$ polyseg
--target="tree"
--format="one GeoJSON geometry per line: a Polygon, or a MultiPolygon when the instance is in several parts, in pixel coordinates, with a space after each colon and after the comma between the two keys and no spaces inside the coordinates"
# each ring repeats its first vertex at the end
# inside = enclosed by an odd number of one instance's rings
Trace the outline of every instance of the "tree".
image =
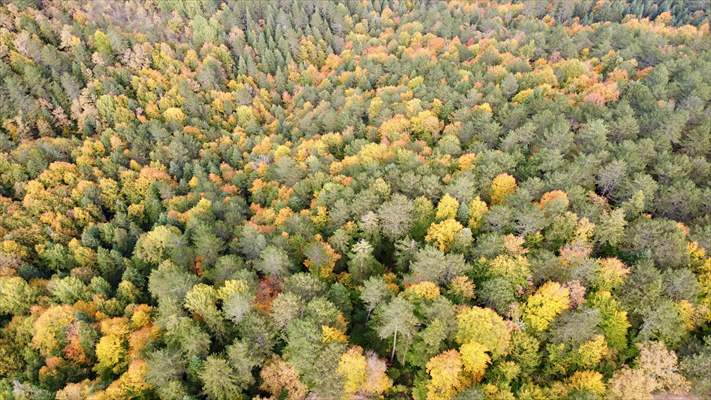
{"type": "Polygon", "coordinates": [[[288,273],[291,263],[287,253],[283,250],[270,244],[261,252],[259,260],[255,264],[255,269],[266,275],[282,276],[288,273]]]}
{"type": "Polygon", "coordinates": [[[239,387],[236,374],[225,359],[214,356],[209,356],[205,361],[199,374],[201,380],[203,385],[203,389],[208,398],[217,400],[238,399],[242,399],[242,389],[239,387]]]}
{"type": "Polygon", "coordinates": [[[430,242],[435,244],[439,250],[445,252],[450,249],[457,235],[464,227],[457,221],[451,218],[438,223],[433,224],[428,228],[426,238],[425,236],[426,241],[430,242]]]}
{"type": "Polygon", "coordinates": [[[23,279],[19,277],[0,277],[0,315],[21,315],[27,313],[30,307],[34,302],[36,291],[23,279]]]}
{"type": "Polygon", "coordinates": [[[377,260],[373,255],[373,246],[365,240],[362,240],[353,245],[349,254],[348,267],[349,272],[352,278],[357,282],[365,280],[372,274],[377,272],[382,269],[379,262],[377,260]]]}
{"type": "Polygon", "coordinates": [[[159,225],[149,232],[141,236],[136,244],[135,254],[141,260],[148,263],[159,264],[163,261],[169,259],[173,251],[177,248],[184,245],[181,239],[179,230],[172,226],[159,225]]]}
{"type": "Polygon", "coordinates": [[[502,203],[505,198],[516,190],[516,181],[514,177],[505,173],[503,173],[496,176],[491,183],[490,194],[491,204],[498,204],[502,203]]]}
{"type": "Polygon", "coordinates": [[[568,388],[579,396],[583,393],[591,393],[597,396],[602,396],[605,392],[605,385],[602,374],[596,371],[577,371],[568,379],[568,388]]]}
{"type": "Polygon", "coordinates": [[[290,363],[297,370],[302,381],[312,392],[322,396],[335,397],[342,392],[342,382],[339,375],[333,373],[337,368],[341,355],[345,350],[346,345],[336,341],[325,341],[323,336],[322,327],[312,322],[304,320],[298,320],[289,325],[286,336],[286,346],[283,351],[284,360],[290,363]]]}
{"type": "Polygon", "coordinates": [[[589,400],[646,397],[687,389],[673,358],[678,357],[697,397],[708,398],[708,323],[711,306],[711,187],[711,55],[708,1],[499,1],[495,2],[311,1],[231,2],[211,0],[100,1],[8,0],[0,2],[0,325],[0,397],[20,400],[249,398],[255,400],[355,399],[444,397],[459,400],[589,400]]]}
{"type": "Polygon", "coordinates": [[[536,291],[536,293],[530,296],[522,310],[524,321],[533,331],[541,331],[546,330],[552,321],[561,313],[570,308],[569,290],[555,282],[547,282],[536,291]]]}
{"type": "Polygon", "coordinates": [[[187,393],[185,388],[181,381],[182,374],[185,373],[186,364],[179,352],[166,349],[159,349],[149,354],[146,359],[148,370],[146,376],[146,382],[155,387],[159,395],[166,398],[175,399],[180,398],[187,393]]]}
{"type": "Polygon", "coordinates": [[[360,293],[361,300],[366,304],[366,309],[368,313],[368,316],[381,304],[389,299],[391,293],[390,292],[386,282],[380,276],[373,276],[364,282],[364,283],[360,293]]]}
{"type": "Polygon", "coordinates": [[[675,303],[669,300],[663,300],[655,307],[650,310],[644,317],[643,322],[638,334],[638,338],[643,341],[648,340],[658,340],[673,348],[678,346],[687,334],[686,327],[679,309],[675,303]]]}
{"type": "Polygon", "coordinates": [[[222,315],[220,311],[217,307],[218,294],[214,287],[203,284],[197,284],[186,293],[184,306],[196,316],[205,321],[212,330],[217,333],[222,333],[224,328],[223,325],[222,315]]]}
{"type": "Polygon", "coordinates": [[[655,382],[658,389],[665,392],[672,393],[687,394],[689,390],[689,384],[683,376],[678,372],[677,357],[673,351],[668,350],[664,344],[660,342],[645,342],[638,345],[639,351],[636,368],[640,369],[646,375],[652,378],[655,382]]]}
{"type": "Polygon", "coordinates": [[[403,362],[404,356],[416,330],[416,327],[419,322],[415,315],[413,306],[401,297],[396,297],[390,302],[382,306],[378,319],[378,326],[377,330],[378,334],[381,339],[387,339],[392,338],[393,344],[390,359],[392,360],[395,356],[398,343],[398,336],[400,336],[401,360],[403,362]]]}
{"type": "Polygon", "coordinates": [[[96,354],[98,362],[95,367],[100,374],[114,373],[112,374],[121,374],[127,366],[127,357],[126,350],[123,338],[119,335],[111,334],[102,337],[96,345],[96,354]]]}
{"type": "Polygon", "coordinates": [[[190,289],[197,283],[197,277],[188,273],[170,261],[164,261],[158,267],[151,272],[148,282],[148,288],[151,294],[161,303],[170,302],[181,303],[190,289]]]}
{"type": "Polygon", "coordinates": [[[382,231],[386,238],[395,241],[407,234],[411,227],[412,223],[413,204],[408,198],[400,194],[396,194],[388,201],[383,203],[378,210],[378,216],[382,226],[382,231]]]}
{"type": "Polygon", "coordinates": [[[447,193],[440,199],[435,213],[435,217],[438,221],[442,221],[456,218],[459,207],[459,202],[453,197],[447,193]]]}
{"type": "Polygon", "coordinates": [[[650,256],[657,266],[661,268],[678,268],[689,264],[689,257],[683,232],[679,228],[673,221],[656,219],[650,220],[644,218],[637,221],[629,227],[630,232],[626,235],[627,239],[624,245],[625,249],[639,256],[650,256]]]}
{"type": "Polygon", "coordinates": [[[487,367],[491,360],[487,352],[487,347],[476,342],[468,342],[461,346],[460,350],[464,371],[472,377],[474,381],[478,381],[482,378],[487,367]]]}
{"type": "Polygon", "coordinates": [[[711,382],[708,382],[706,371],[711,367],[711,339],[706,337],[703,345],[699,351],[684,358],[680,364],[680,371],[689,379],[693,393],[699,396],[708,396],[711,392],[711,382]]]}
{"type": "Polygon", "coordinates": [[[609,383],[608,397],[612,399],[634,399],[647,400],[652,398],[652,394],[661,391],[680,394],[686,394],[689,390],[689,385],[685,378],[677,372],[677,359],[675,354],[667,350],[664,345],[658,342],[648,342],[638,345],[640,352],[635,368],[624,367],[615,373],[609,383]]]}
{"type": "Polygon", "coordinates": [[[461,344],[473,343],[477,343],[482,346],[496,359],[508,353],[510,342],[510,329],[502,318],[491,309],[478,307],[473,307],[464,310],[457,315],[457,326],[456,341],[461,344]]]}
{"type": "Polygon", "coordinates": [[[306,387],[299,379],[297,371],[288,363],[277,357],[276,357],[263,367],[260,373],[262,381],[261,388],[266,391],[272,394],[272,399],[276,400],[282,398],[285,394],[287,400],[303,400],[306,396],[308,392],[306,387]]]}
{"type": "Polygon", "coordinates": [[[654,381],[640,370],[631,369],[626,366],[618,370],[608,383],[607,397],[613,400],[631,399],[634,400],[648,400],[652,399],[652,395],[655,385],[654,381]]]}
{"type": "Polygon", "coordinates": [[[427,364],[426,369],[430,376],[427,386],[427,400],[446,400],[453,399],[456,394],[468,384],[463,374],[464,366],[460,354],[455,350],[449,350],[430,359],[427,364]]]}
{"type": "Polygon", "coordinates": [[[441,250],[427,245],[425,248],[417,251],[410,266],[411,274],[406,279],[407,282],[415,282],[428,281],[435,282],[439,284],[447,284],[452,279],[457,276],[464,275],[469,269],[462,255],[458,253],[445,254],[441,250]]]}
{"type": "Polygon", "coordinates": [[[600,222],[597,226],[595,232],[595,240],[599,243],[614,246],[618,245],[624,237],[624,231],[628,221],[625,220],[624,209],[618,208],[609,213],[604,215],[600,222]]]}
{"type": "Polygon", "coordinates": [[[278,329],[283,330],[288,326],[290,322],[298,318],[302,313],[305,305],[301,298],[299,298],[296,294],[288,292],[280,293],[273,301],[271,305],[271,313],[272,319],[278,329]]]}
{"type": "Polygon", "coordinates": [[[523,256],[518,256],[514,257],[507,255],[500,255],[489,262],[487,273],[489,275],[493,278],[501,278],[507,280],[515,288],[520,290],[526,288],[531,275],[528,259],[523,256]]]}
{"type": "Polygon", "coordinates": [[[304,250],[304,254],[307,258],[304,262],[305,266],[314,274],[322,278],[327,278],[331,275],[336,262],[340,259],[341,256],[335,252],[329,244],[322,241],[320,237],[317,237],[316,240],[309,243],[304,250]]]}
{"type": "Polygon", "coordinates": [[[385,372],[386,367],[384,362],[380,360],[372,353],[364,357],[362,348],[356,346],[351,348],[342,355],[336,372],[344,378],[344,399],[355,399],[363,397],[381,396],[387,389],[391,387],[392,382],[385,372]]]}
{"type": "Polygon", "coordinates": [[[468,223],[469,228],[475,231],[480,227],[484,216],[488,212],[488,207],[486,203],[481,200],[479,196],[472,199],[468,207],[469,214],[469,218],[468,223]]]}

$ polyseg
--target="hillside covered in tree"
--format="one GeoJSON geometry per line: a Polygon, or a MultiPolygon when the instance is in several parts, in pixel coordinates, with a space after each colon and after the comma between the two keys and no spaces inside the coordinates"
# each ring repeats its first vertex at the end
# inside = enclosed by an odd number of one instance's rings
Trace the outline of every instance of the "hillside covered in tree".
{"type": "Polygon", "coordinates": [[[0,400],[208,399],[277,400],[649,400],[660,393],[711,399],[711,4],[708,0],[442,1],[396,0],[300,1],[140,0],[5,0],[0,6],[0,400]]]}

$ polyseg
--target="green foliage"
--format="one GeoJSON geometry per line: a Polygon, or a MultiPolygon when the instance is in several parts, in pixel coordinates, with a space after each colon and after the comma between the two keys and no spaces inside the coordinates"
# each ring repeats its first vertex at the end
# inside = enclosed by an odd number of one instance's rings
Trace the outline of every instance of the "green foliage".
{"type": "Polygon", "coordinates": [[[364,1],[226,1],[204,0],[107,1],[9,0],[0,4],[0,375],[1,399],[344,399],[645,399],[670,392],[710,397],[707,379],[711,311],[711,226],[708,207],[711,190],[711,56],[708,1],[575,0],[470,2],[364,1]]]}
{"type": "Polygon", "coordinates": [[[240,388],[238,384],[236,373],[231,367],[227,360],[214,356],[209,356],[205,361],[199,376],[202,381],[204,390],[208,398],[216,400],[238,399],[242,398],[240,388]]]}
{"type": "Polygon", "coordinates": [[[377,317],[378,323],[377,334],[382,339],[392,339],[392,347],[390,359],[392,359],[397,351],[402,362],[413,337],[418,320],[414,313],[413,306],[401,297],[396,297],[390,302],[382,306],[377,317]]]}
{"type": "Polygon", "coordinates": [[[19,277],[0,277],[0,314],[7,315],[21,315],[26,313],[34,302],[36,291],[23,279],[19,277]]]}

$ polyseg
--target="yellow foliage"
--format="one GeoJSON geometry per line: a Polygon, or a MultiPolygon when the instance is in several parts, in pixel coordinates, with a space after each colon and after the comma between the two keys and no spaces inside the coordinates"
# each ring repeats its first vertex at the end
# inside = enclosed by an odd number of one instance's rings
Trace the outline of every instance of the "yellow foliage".
{"type": "Polygon", "coordinates": [[[330,278],[336,263],[341,257],[330,245],[331,244],[325,242],[321,239],[320,235],[316,235],[316,246],[320,246],[320,249],[316,249],[316,251],[320,250],[324,253],[318,255],[319,260],[308,258],[304,261],[304,265],[311,271],[316,273],[323,278],[330,278]]]}
{"type": "Polygon", "coordinates": [[[702,262],[706,254],[705,249],[699,245],[697,241],[688,242],[687,249],[691,258],[695,263],[702,262]]]}
{"type": "Polygon", "coordinates": [[[392,380],[386,375],[386,364],[377,358],[374,353],[369,353],[364,356],[362,347],[356,346],[352,347],[342,355],[336,372],[343,377],[344,384],[343,395],[343,400],[356,400],[362,398],[382,397],[382,394],[392,386],[392,380]]]}
{"type": "Polygon", "coordinates": [[[145,377],[148,370],[146,363],[142,360],[134,360],[129,366],[127,371],[118,379],[112,382],[107,388],[102,396],[97,399],[104,400],[121,400],[129,398],[142,398],[150,388],[150,385],[145,381],[145,377]]]}
{"type": "Polygon", "coordinates": [[[374,97],[370,102],[368,109],[368,116],[371,120],[375,120],[379,115],[383,105],[383,103],[382,99],[378,97],[374,97]]]}
{"type": "Polygon", "coordinates": [[[694,304],[686,300],[680,300],[676,305],[682,320],[687,331],[692,331],[695,327],[697,323],[696,318],[696,314],[694,304]]]}
{"type": "Polygon", "coordinates": [[[469,219],[468,224],[470,229],[474,230],[479,228],[483,219],[483,217],[488,211],[488,207],[486,202],[482,201],[478,195],[473,199],[472,199],[469,205],[469,219]]]}
{"type": "Polygon", "coordinates": [[[592,368],[598,365],[603,358],[608,354],[609,350],[606,342],[604,336],[600,335],[596,335],[595,337],[580,345],[577,351],[579,358],[578,364],[584,368],[592,368]]]}
{"type": "Polygon", "coordinates": [[[113,318],[102,320],[100,324],[100,330],[103,335],[111,335],[124,336],[128,335],[129,331],[128,320],[125,318],[117,317],[113,318]]]}
{"type": "Polygon", "coordinates": [[[427,232],[426,241],[435,243],[439,250],[443,251],[447,251],[457,235],[464,227],[457,221],[450,218],[439,223],[431,224],[427,232]]]}
{"type": "Polygon", "coordinates": [[[151,322],[151,313],[152,309],[149,305],[143,304],[139,304],[133,311],[131,318],[131,326],[134,328],[139,328],[143,327],[147,325],[151,322]]]}
{"type": "Polygon", "coordinates": [[[443,196],[438,204],[436,211],[436,220],[441,221],[448,219],[452,219],[456,218],[457,212],[459,208],[459,202],[453,197],[448,193],[443,196]]]}
{"type": "Polygon", "coordinates": [[[322,325],[322,341],[326,343],[347,343],[348,337],[343,332],[335,328],[326,325],[322,325]]]}
{"type": "Polygon", "coordinates": [[[493,180],[491,186],[491,200],[492,204],[498,204],[502,202],[509,195],[514,192],[517,186],[516,181],[514,177],[506,173],[503,173],[496,176],[493,180]]]}
{"type": "Polygon", "coordinates": [[[231,297],[236,294],[248,292],[249,288],[248,284],[243,280],[227,280],[222,287],[218,289],[217,293],[217,297],[222,300],[225,301],[231,297]]]}
{"type": "MultiPolygon", "coordinates": [[[[460,156],[458,160],[458,165],[460,170],[463,171],[471,170],[473,167],[477,157],[475,153],[467,153],[460,156]]],[[[447,134],[447,129],[445,129],[445,134],[447,134]]],[[[447,126],[451,127],[452,125],[447,126]]]]}
{"type": "Polygon", "coordinates": [[[547,282],[537,290],[535,294],[531,295],[528,300],[523,309],[523,314],[524,322],[532,329],[536,331],[542,331],[548,328],[549,324],[561,313],[570,307],[569,290],[556,282],[547,282]]]}
{"type": "Polygon", "coordinates": [[[69,324],[75,320],[74,312],[71,306],[64,305],[50,307],[42,313],[33,324],[33,329],[34,335],[32,339],[32,344],[43,356],[48,357],[59,350],[65,331],[69,324]]]}
{"type": "Polygon", "coordinates": [[[435,283],[428,281],[422,281],[424,282],[417,283],[406,288],[405,295],[410,295],[414,297],[423,299],[428,300],[433,300],[440,296],[440,288],[435,283]]]}
{"type": "Polygon", "coordinates": [[[422,111],[422,102],[419,98],[415,98],[406,102],[405,107],[407,116],[410,117],[417,115],[418,113],[422,111]]]}
{"type": "Polygon", "coordinates": [[[367,363],[360,347],[352,347],[342,355],[338,365],[337,372],[343,377],[344,383],[344,399],[351,399],[365,383],[367,378],[366,371],[367,363]]]}
{"type": "Polygon", "coordinates": [[[438,133],[442,129],[441,123],[437,117],[430,110],[426,110],[418,113],[415,117],[411,118],[411,124],[413,132],[427,135],[432,136],[438,133]]]}
{"type": "Polygon", "coordinates": [[[166,109],[163,114],[166,121],[169,121],[180,122],[184,121],[186,117],[182,110],[178,108],[174,107],[169,107],[171,108],[166,109]]]}
{"type": "Polygon", "coordinates": [[[127,210],[130,217],[135,220],[139,220],[143,218],[144,213],[145,209],[145,205],[141,203],[142,204],[133,204],[129,205],[128,210],[127,210]]]}
{"type": "Polygon", "coordinates": [[[274,152],[274,156],[275,160],[277,160],[285,156],[289,155],[291,150],[288,146],[282,144],[278,146],[274,152]]]}
{"type": "Polygon", "coordinates": [[[568,387],[571,390],[586,391],[602,396],[605,391],[605,385],[603,381],[603,376],[598,372],[585,370],[576,372],[569,378],[568,387]]]}
{"type": "Polygon", "coordinates": [[[526,89],[522,90],[514,96],[513,95],[512,101],[519,104],[524,102],[527,98],[533,94],[533,89],[526,89]]]}
{"type": "Polygon", "coordinates": [[[491,105],[488,103],[483,103],[483,104],[476,106],[476,108],[483,111],[487,113],[493,113],[493,111],[491,105]]]}
{"type": "Polygon", "coordinates": [[[465,372],[471,376],[475,381],[479,381],[483,376],[487,367],[491,360],[490,356],[487,353],[487,347],[476,342],[470,342],[461,346],[460,351],[465,372]]]}
{"type": "Polygon", "coordinates": [[[95,367],[98,371],[110,371],[117,374],[121,372],[125,366],[126,356],[126,350],[122,339],[117,335],[112,334],[101,338],[96,346],[96,354],[98,361],[95,367]]]}
{"type": "Polygon", "coordinates": [[[514,257],[506,255],[500,255],[489,262],[489,272],[498,277],[502,277],[517,284],[522,286],[525,285],[530,274],[529,263],[527,258],[523,256],[518,256],[514,257]]]}
{"type": "MultiPolygon", "coordinates": [[[[393,141],[398,140],[404,137],[408,134],[411,125],[410,121],[402,115],[397,115],[392,118],[382,123],[379,128],[380,137],[383,139],[387,139],[393,141]]],[[[371,108],[373,105],[371,102],[371,108]]]]}
{"type": "Polygon", "coordinates": [[[621,285],[630,272],[629,268],[626,267],[623,262],[616,258],[610,257],[598,261],[600,267],[598,270],[598,276],[596,279],[596,286],[601,289],[606,290],[610,290],[621,285]]]}
{"type": "Polygon", "coordinates": [[[427,385],[427,400],[448,400],[453,398],[460,390],[466,386],[467,382],[463,375],[463,364],[460,354],[455,350],[449,350],[430,359],[426,365],[426,369],[431,378],[427,385]]]}
{"type": "Polygon", "coordinates": [[[491,353],[494,359],[507,353],[509,348],[511,332],[509,327],[502,317],[497,314],[494,310],[488,308],[474,307],[465,309],[457,315],[457,325],[456,342],[462,344],[476,342],[482,345],[491,353]]]}
{"type": "Polygon", "coordinates": [[[585,217],[581,217],[577,222],[574,234],[576,239],[582,242],[586,242],[590,240],[593,236],[595,229],[596,225],[588,220],[589,219],[585,217]]]}

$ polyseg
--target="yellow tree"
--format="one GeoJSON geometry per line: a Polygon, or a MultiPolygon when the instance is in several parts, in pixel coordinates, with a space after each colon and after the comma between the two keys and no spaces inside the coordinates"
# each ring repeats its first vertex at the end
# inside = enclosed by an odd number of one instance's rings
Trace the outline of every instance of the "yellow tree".
{"type": "Polygon", "coordinates": [[[570,308],[569,289],[560,285],[556,282],[547,282],[537,290],[535,294],[531,295],[528,300],[523,309],[523,317],[528,327],[536,331],[542,331],[548,328],[549,324],[561,313],[570,308]]]}
{"type": "Polygon", "coordinates": [[[491,360],[489,354],[488,356],[486,346],[476,342],[469,342],[461,346],[460,351],[465,372],[475,381],[479,381],[483,376],[487,367],[491,360]]]}
{"type": "Polygon", "coordinates": [[[434,242],[440,251],[447,251],[455,240],[456,236],[464,227],[459,222],[451,218],[438,223],[430,225],[425,239],[429,242],[434,242]]]}
{"type": "Polygon", "coordinates": [[[484,216],[488,211],[488,207],[486,202],[482,201],[478,195],[473,199],[472,199],[469,205],[469,217],[468,224],[470,229],[474,230],[478,229],[481,225],[484,216]]]}
{"type": "Polygon", "coordinates": [[[453,197],[449,194],[445,194],[441,199],[437,206],[435,218],[439,221],[444,221],[442,220],[452,219],[456,217],[459,206],[459,202],[453,197]]]}
{"type": "Polygon", "coordinates": [[[457,328],[456,341],[461,344],[465,344],[474,342],[479,344],[492,354],[494,358],[504,355],[508,352],[510,340],[510,330],[503,318],[494,311],[488,308],[472,307],[460,312],[457,318],[457,328]]]}
{"type": "Polygon", "coordinates": [[[426,365],[426,369],[431,378],[427,385],[427,400],[447,400],[452,399],[462,389],[467,386],[467,380],[463,374],[464,366],[460,354],[455,350],[449,350],[430,359],[426,365]]]}
{"type": "Polygon", "coordinates": [[[344,382],[343,395],[343,400],[353,400],[366,397],[370,398],[373,396],[380,397],[393,383],[385,373],[386,369],[385,363],[377,358],[374,354],[364,355],[362,347],[354,346],[347,351],[342,355],[336,372],[342,377],[344,382]]]}
{"type": "Polygon", "coordinates": [[[491,204],[499,204],[509,195],[514,192],[517,186],[516,179],[512,176],[506,173],[503,173],[496,176],[493,180],[491,186],[490,192],[491,204]]]}

